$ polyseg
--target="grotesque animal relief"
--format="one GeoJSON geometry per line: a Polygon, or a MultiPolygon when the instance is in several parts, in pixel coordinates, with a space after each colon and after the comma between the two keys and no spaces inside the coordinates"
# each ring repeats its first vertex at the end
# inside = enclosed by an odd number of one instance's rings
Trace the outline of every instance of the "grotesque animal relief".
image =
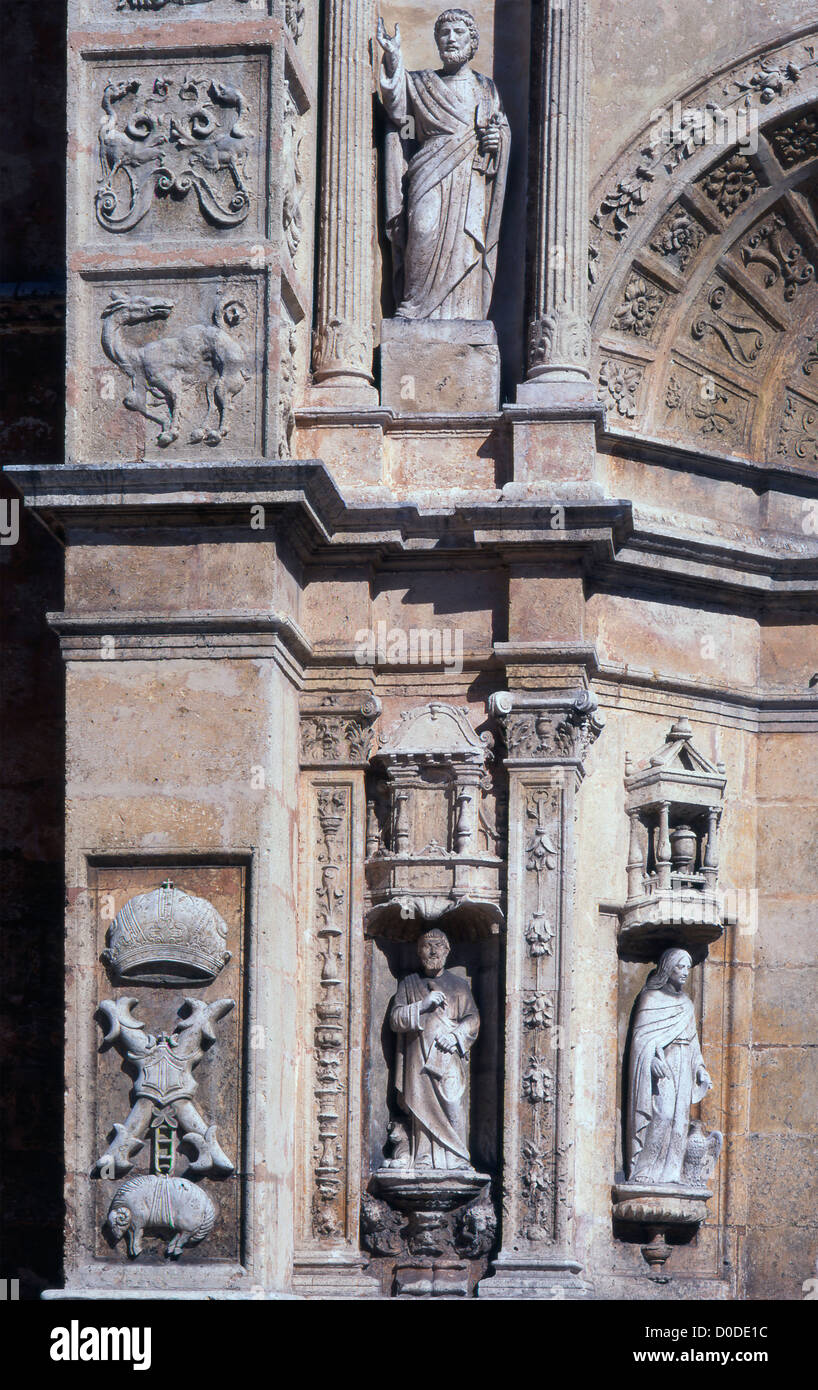
{"type": "Polygon", "coordinates": [[[246,349],[235,332],[249,312],[242,301],[225,295],[218,296],[211,323],[195,323],[180,329],[177,335],[169,335],[141,344],[126,337],[124,330],[169,318],[175,307],[171,300],[148,295],[132,295],[112,291],[112,302],[103,309],[101,343],[104,353],[131,381],[131,389],[123,400],[124,406],[160,426],[156,443],[165,448],[180,438],[179,416],[187,395],[197,387],[203,392],[205,408],[198,423],[189,433],[188,442],[218,446],[228,433],[228,415],[234,400],[251,376],[246,349]],[[214,404],[217,416],[215,424],[210,421],[214,404]]]}

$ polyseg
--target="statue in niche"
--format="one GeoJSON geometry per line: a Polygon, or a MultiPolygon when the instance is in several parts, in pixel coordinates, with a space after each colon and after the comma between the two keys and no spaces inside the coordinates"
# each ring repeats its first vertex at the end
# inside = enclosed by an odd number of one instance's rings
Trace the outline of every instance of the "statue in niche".
{"type": "Polygon", "coordinates": [[[386,140],[386,224],[393,251],[397,318],[487,320],[492,295],[510,144],[509,126],[494,82],[468,67],[478,48],[479,34],[473,17],[463,9],[448,9],[439,16],[433,29],[443,69],[408,72],[404,68],[399,27],[391,37],[379,18],[377,36],[383,54],[380,76],[381,98],[392,125],[386,140]],[[407,161],[409,145],[419,146],[407,161]]]}
{"type": "MultiPolygon", "coordinates": [[[[684,988],[693,961],[687,950],[675,948],[664,951],[638,997],[631,1028],[628,1100],[626,1134],[626,1163],[629,1183],[678,1184],[692,1171],[687,1152],[690,1142],[700,1140],[701,1125],[690,1124],[690,1110],[713,1086],[701,1053],[693,1005],[684,988]]],[[[720,1146],[721,1136],[716,1133],[710,1138],[720,1146]]]]}
{"type": "Polygon", "coordinates": [[[411,973],[400,982],[388,1022],[397,1036],[394,1080],[399,1103],[409,1122],[405,1129],[396,1121],[389,1128],[394,1151],[389,1167],[452,1169],[470,1169],[466,1104],[468,1054],[478,1035],[480,1017],[467,981],[444,968],[451,949],[446,933],[434,928],[421,935],[416,946],[423,973],[411,973]]]}

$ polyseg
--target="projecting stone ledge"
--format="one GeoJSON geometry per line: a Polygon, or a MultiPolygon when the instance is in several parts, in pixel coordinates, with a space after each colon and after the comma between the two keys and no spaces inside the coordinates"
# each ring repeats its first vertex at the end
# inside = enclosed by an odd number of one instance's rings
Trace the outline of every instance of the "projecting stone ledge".
{"type": "Polygon", "coordinates": [[[440,415],[492,413],[499,409],[500,391],[500,357],[494,325],[488,321],[456,320],[412,320],[394,319],[383,321],[381,331],[381,404],[399,415],[440,415]]]}

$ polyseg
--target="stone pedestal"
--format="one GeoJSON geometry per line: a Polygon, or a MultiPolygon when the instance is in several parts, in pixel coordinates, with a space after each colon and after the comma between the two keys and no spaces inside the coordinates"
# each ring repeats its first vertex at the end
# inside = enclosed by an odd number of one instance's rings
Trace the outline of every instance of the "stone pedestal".
{"type": "Polygon", "coordinates": [[[650,1269],[649,1278],[666,1283],[669,1276],[664,1273],[664,1268],[672,1252],[673,1244],[668,1242],[667,1236],[672,1234],[677,1244],[692,1237],[706,1218],[708,1202],[713,1194],[708,1189],[674,1184],[649,1184],[633,1182],[617,1184],[612,1192],[614,1226],[622,1239],[630,1230],[638,1233],[637,1238],[643,1239],[642,1254],[650,1269]]]}
{"type": "Polygon", "coordinates": [[[381,331],[381,404],[400,415],[468,415],[496,413],[500,407],[500,357],[494,325],[488,321],[456,320],[410,320],[395,319],[383,321],[381,331]]]}
{"type": "Polygon", "coordinates": [[[409,1216],[403,1236],[408,1256],[398,1262],[395,1269],[395,1293],[406,1296],[467,1296],[469,1289],[469,1264],[454,1255],[451,1233],[447,1219],[451,1214],[471,1202],[487,1189],[490,1180],[489,1175],[467,1168],[455,1170],[396,1168],[382,1170],[373,1176],[372,1189],[394,1209],[409,1216]]]}

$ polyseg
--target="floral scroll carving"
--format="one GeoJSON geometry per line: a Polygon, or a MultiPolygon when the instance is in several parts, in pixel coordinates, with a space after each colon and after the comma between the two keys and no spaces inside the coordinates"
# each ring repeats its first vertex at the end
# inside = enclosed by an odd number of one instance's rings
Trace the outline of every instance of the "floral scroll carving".
{"type": "Polygon", "coordinates": [[[95,199],[96,220],[108,232],[128,232],[148,215],[156,198],[185,199],[193,191],[203,216],[215,227],[227,229],[239,226],[248,217],[251,201],[246,168],[249,146],[246,99],[236,85],[213,78],[185,75],[183,79],[157,76],[149,93],[143,93],[142,83],[136,79],[106,83],[101,103],[104,114],[99,127],[100,186],[95,199]]]}

